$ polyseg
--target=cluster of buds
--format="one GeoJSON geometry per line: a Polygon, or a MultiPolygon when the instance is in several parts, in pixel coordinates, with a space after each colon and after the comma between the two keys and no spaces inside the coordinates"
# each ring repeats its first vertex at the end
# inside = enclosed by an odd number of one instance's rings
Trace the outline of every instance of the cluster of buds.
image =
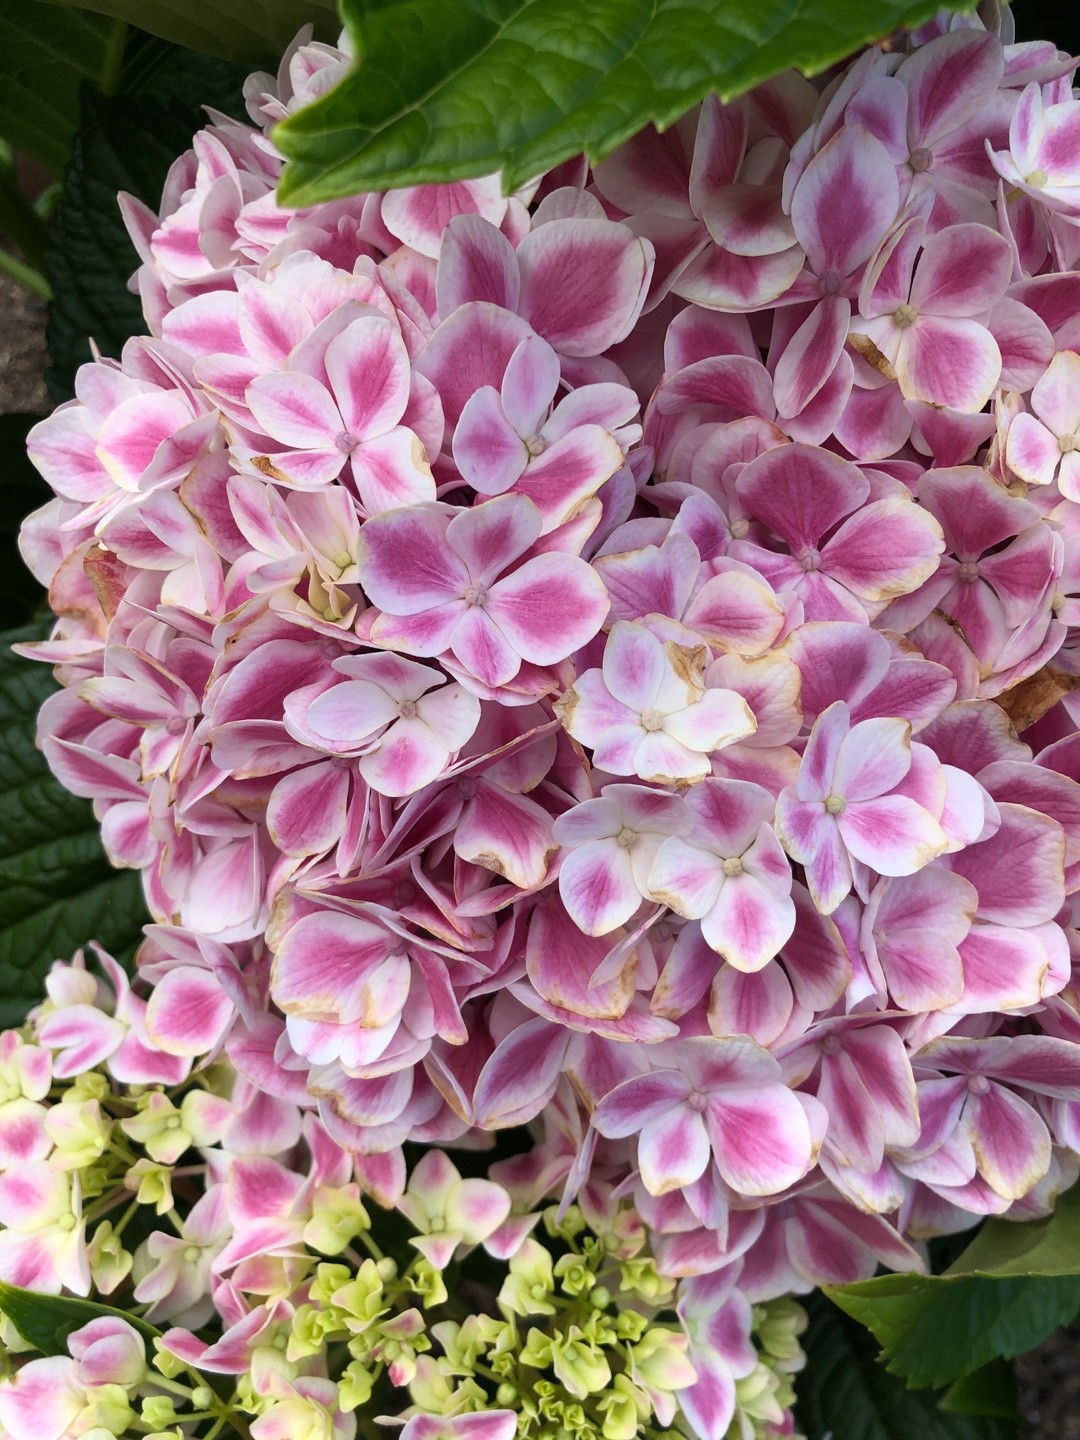
{"type": "MultiPolygon", "coordinates": [[[[139,1031],[137,998],[123,990],[128,1019],[119,1046],[93,1045],[119,1014],[118,999],[77,960],[51,973],[48,999],[24,1030],[0,1035],[7,1096],[0,1114],[0,1248],[7,1280],[44,1297],[64,1291],[112,1306],[70,1332],[62,1353],[39,1357],[6,1319],[6,1373],[0,1381],[0,1434],[9,1440],[157,1435],[160,1440],[200,1440],[237,1434],[256,1440],[351,1440],[371,1422],[403,1426],[406,1440],[553,1440],[559,1436],[620,1440],[654,1437],[701,1412],[714,1435],[767,1436],[791,1433],[792,1376],[803,1360],[797,1341],[806,1317],[789,1301],[753,1308],[738,1287],[738,1267],[705,1282],[667,1277],[649,1254],[646,1230],[629,1206],[560,1205],[525,1180],[546,1163],[537,1145],[508,1161],[473,1164],[468,1178],[440,1150],[430,1149],[412,1168],[356,1157],[334,1143],[314,1114],[259,1092],[221,1058],[197,1066],[155,1053],[139,1031]]],[[[122,972],[103,954],[105,975],[122,987],[122,972]]]]}
{"type": "MultiPolygon", "coordinates": [[[[110,857],[141,872],[150,914],[136,992],[116,973],[107,1011],[88,1005],[82,971],[55,976],[37,1036],[61,1078],[93,1058],[121,1083],[166,1087],[121,1116],[81,1090],[63,1139],[91,1164],[100,1206],[133,1143],[146,1151],[121,1180],[168,1215],[177,1146],[240,1146],[176,1233],[139,1242],[130,1273],[151,1321],[243,1323],[233,1291],[291,1295],[315,1194],[377,1177],[393,1206],[405,1193],[406,1145],[486,1154],[493,1132],[535,1122],[538,1145],[503,1183],[521,1212],[575,1202],[601,1238],[632,1203],[657,1272],[685,1285],[687,1334],[699,1323],[694,1287],[733,1283],[749,1306],[925,1261],[922,1241],[993,1215],[1044,1216],[1080,1170],[1080,702],[1080,116],[1071,59],[1047,44],[1015,44],[1006,13],[995,31],[975,16],[941,18],[815,81],[787,73],[727,105],[712,97],[664,134],[644,131],[592,169],[581,157],[506,197],[493,179],[364,195],[292,213],[277,205],[274,121],[329,84],[348,56],[300,40],[276,77],[252,80],[249,125],[216,115],[171,173],[158,215],[127,202],[149,334],[80,370],[74,399],[33,429],[29,451],[57,496],[25,525],[22,544],[59,617],[50,640],[29,648],[63,683],[41,712],[41,746],[64,784],[93,797],[110,857]],[[228,1064],[260,1122],[225,1117],[199,1080],[228,1064]],[[280,1168],[281,1135],[310,1152],[309,1169],[280,1168]]],[[[673,1393],[645,1380],[680,1352],[569,1296],[579,1334],[504,1318],[537,1372],[514,1390],[538,1424],[618,1430],[646,1395],[661,1426],[673,1393]],[[574,1393],[606,1372],[625,1403],[574,1393]]],[[[48,1167],[49,1259],[7,1208],[0,1281],[84,1289],[74,1179],[48,1167]]],[[[732,1392],[718,1383],[677,1400],[705,1440],[723,1436],[732,1392]]],[[[310,1346],[348,1313],[329,1291],[303,1314],[310,1346]]],[[[431,1230],[423,1256],[437,1271],[449,1241],[431,1230]]],[[[119,1274],[125,1236],[98,1246],[119,1274]]]]}

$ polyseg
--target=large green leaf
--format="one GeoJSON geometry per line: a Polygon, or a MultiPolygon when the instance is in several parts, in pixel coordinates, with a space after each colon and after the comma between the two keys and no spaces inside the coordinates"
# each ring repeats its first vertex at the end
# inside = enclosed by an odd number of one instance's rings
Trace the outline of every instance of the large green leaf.
{"type": "Polygon", "coordinates": [[[290,160],[279,191],[284,203],[301,205],[361,191],[502,172],[508,189],[583,150],[595,161],[651,120],[664,127],[713,90],[728,98],[793,65],[811,74],[904,24],[921,23],[941,7],[936,0],[736,0],[341,0],[360,62],[338,87],[276,128],[275,141],[290,160]]]}
{"type": "Polygon", "coordinates": [[[54,958],[66,958],[92,938],[121,958],[129,955],[147,918],[137,873],[112,869],[103,851],[90,803],[69,794],[54,780],[33,740],[34,718],[42,701],[55,687],[49,668],[20,658],[9,650],[12,643],[40,638],[46,629],[40,624],[0,634],[0,1027],[19,1023],[29,1007],[42,998],[42,978],[54,958]]]}
{"type": "Polygon", "coordinates": [[[339,30],[334,0],[31,0],[37,9],[43,3],[88,11],[129,23],[149,33],[208,55],[238,60],[248,64],[274,64],[301,26],[312,23],[319,38],[333,39],[339,30]]]}
{"type": "Polygon", "coordinates": [[[67,1341],[71,1333],[93,1320],[109,1317],[122,1319],[139,1331],[145,1341],[151,1344],[162,1332],[132,1313],[98,1303],[72,1297],[41,1294],[0,1282],[0,1310],[12,1323],[24,1339],[44,1355],[61,1355],[67,1353],[67,1341]]]}
{"type": "Polygon", "coordinates": [[[915,1275],[883,1275],[870,1280],[827,1289],[828,1296],[849,1315],[869,1329],[884,1350],[888,1369],[918,1387],[948,1385],[999,1358],[1011,1358],[1031,1349],[1080,1312],[1080,1278],[1073,1276],[1000,1278],[966,1275],[927,1277],[915,1275]]]}
{"type": "Polygon", "coordinates": [[[811,1440],[937,1440],[1008,1440],[1017,1433],[1016,1414],[1010,1412],[1007,1389],[995,1382],[995,1405],[976,1415],[940,1410],[936,1391],[906,1389],[903,1381],[890,1373],[877,1361],[877,1345],[866,1330],[817,1294],[806,1303],[812,1320],[803,1342],[808,1363],[796,1380],[798,1429],[811,1440]]]}
{"type": "Polygon", "coordinates": [[[80,84],[85,81],[109,89],[118,73],[126,28],[118,19],[51,7],[38,0],[4,0],[0,7],[0,136],[14,148],[25,152],[57,175],[61,174],[67,159],[71,138],[78,124],[80,84]]]}
{"type": "Polygon", "coordinates": [[[122,221],[116,199],[117,191],[126,190],[156,208],[169,165],[190,146],[193,133],[204,123],[203,104],[230,111],[239,109],[242,69],[140,36],[129,48],[122,77],[123,93],[110,98],[87,90],[83,96],[82,118],[64,185],[46,270],[54,296],[49,308],[48,341],[52,366],[47,378],[54,400],[69,399],[77,366],[91,358],[90,338],[105,355],[118,356],[126,338],[146,331],[139,300],[126,286],[139,261],[122,221]]]}
{"type": "Polygon", "coordinates": [[[974,1274],[1001,1276],[1080,1276],[1080,1186],[1075,1186],[1058,1200],[1053,1214],[1046,1219],[1019,1224],[998,1219],[987,1220],[967,1247],[946,1272],[948,1276],[974,1274]]]}

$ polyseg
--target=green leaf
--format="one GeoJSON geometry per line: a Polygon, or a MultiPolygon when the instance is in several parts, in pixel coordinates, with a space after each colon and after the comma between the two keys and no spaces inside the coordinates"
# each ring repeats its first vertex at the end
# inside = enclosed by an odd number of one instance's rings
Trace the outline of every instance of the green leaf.
{"type": "Polygon", "coordinates": [[[275,142],[289,159],[279,191],[283,203],[300,206],[363,191],[501,172],[508,190],[583,150],[595,161],[652,120],[663,129],[712,90],[729,99],[791,65],[813,74],[900,26],[922,23],[941,7],[937,0],[740,0],[342,0],[342,10],[361,61],[337,87],[275,128],[275,142]]]}
{"type": "Polygon", "coordinates": [[[54,8],[34,0],[4,0],[0,8],[0,136],[14,148],[23,151],[58,176],[62,173],[79,116],[79,88],[84,81],[107,89],[115,79],[124,42],[125,26],[113,18],[54,8]]]}
{"type": "Polygon", "coordinates": [[[24,1339],[44,1355],[66,1354],[68,1338],[72,1332],[93,1320],[109,1317],[122,1319],[135,1328],[149,1345],[163,1333],[132,1313],[94,1302],[70,1297],[41,1294],[0,1282],[0,1308],[24,1339]]]}
{"type": "Polygon", "coordinates": [[[92,938],[123,960],[129,957],[148,918],[137,873],[114,870],[104,854],[90,803],[67,793],[52,776],[34,742],[34,718],[43,699],[56,688],[48,667],[12,655],[11,643],[38,639],[47,632],[40,623],[0,634],[0,1008],[0,1027],[18,1024],[41,997],[43,977],[54,959],[66,958],[92,938]]]}
{"type": "Polygon", "coordinates": [[[997,1276],[1057,1276],[1080,1275],[1080,1187],[1074,1187],[1059,1198],[1053,1214],[1046,1219],[1019,1224],[998,1219],[986,1220],[970,1244],[948,1269],[947,1275],[986,1274],[997,1276]]]}
{"type": "Polygon", "coordinates": [[[339,31],[334,0],[36,0],[55,6],[88,11],[130,23],[149,33],[204,54],[255,64],[275,64],[302,25],[313,24],[317,38],[333,40],[339,31]]]}
{"type": "Polygon", "coordinates": [[[883,1275],[873,1279],[825,1290],[836,1305],[869,1329],[885,1351],[888,1369],[915,1386],[945,1386],[1000,1357],[1010,1358],[1030,1350],[1060,1326],[1069,1323],[1080,1311],[1080,1276],[1022,1277],[883,1275]]]}
{"type": "Polygon", "coordinates": [[[1003,1359],[998,1359],[976,1371],[955,1381],[941,1399],[940,1408],[950,1413],[1009,1419],[1015,1418],[1017,1403],[1017,1388],[1013,1366],[1003,1359]]]}
{"type": "Polygon", "coordinates": [[[907,1390],[900,1379],[888,1373],[876,1358],[877,1345],[867,1331],[817,1294],[804,1302],[811,1316],[810,1327],[802,1342],[807,1355],[807,1365],[797,1378],[796,1427],[810,1440],[927,1440],[1011,1440],[1019,1428],[1015,1415],[973,1416],[942,1411],[934,1391],[907,1390]]]}
{"type": "Polygon", "coordinates": [[[48,255],[47,272],[54,296],[49,308],[47,337],[52,364],[47,379],[54,400],[70,398],[76,369],[91,358],[90,337],[105,355],[118,356],[126,339],[146,331],[138,297],[127,290],[128,281],[139,262],[117,208],[116,192],[125,189],[156,209],[167,171],[176,157],[190,147],[192,137],[205,121],[202,104],[233,112],[241,107],[242,69],[152,40],[138,40],[128,49],[122,76],[123,93],[114,97],[84,92],[81,129],[77,133],[53,231],[54,243],[48,255]]]}

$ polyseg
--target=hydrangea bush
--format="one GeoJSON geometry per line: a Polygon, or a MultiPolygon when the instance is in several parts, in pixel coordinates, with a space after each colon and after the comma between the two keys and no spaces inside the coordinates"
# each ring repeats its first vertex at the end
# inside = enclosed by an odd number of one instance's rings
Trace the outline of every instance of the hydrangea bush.
{"type": "Polygon", "coordinates": [[[1080,866],[1080,120],[1070,56],[1001,31],[955,16],[868,50],[816,83],[789,71],[729,105],[712,98],[662,135],[646,130],[594,167],[574,160],[507,197],[494,177],[282,209],[273,126],[338,79],[349,56],[300,36],[276,75],[250,78],[247,125],[216,113],[169,175],[159,214],[126,200],[148,335],[79,371],[75,397],[31,432],[30,454],[57,497],[25,523],[22,547],[58,618],[50,640],[26,648],[63,682],[40,714],[41,745],[62,783],[93,800],[111,859],[141,871],[151,916],[134,984],[104,955],[100,982],[79,961],[53,970],[48,1000],[0,1055],[0,1281],[41,1291],[130,1296],[154,1338],[113,1317],[73,1332],[68,1355],[29,1361],[0,1383],[0,1426],[29,1440],[46,1405],[60,1434],[146,1432],[345,1440],[385,1409],[412,1440],[687,1433],[709,1440],[787,1434],[801,1313],[787,1296],[926,1263],[926,1242],[991,1216],[1042,1217],[1080,1173],[1080,999],[1072,979],[1080,866]]]}

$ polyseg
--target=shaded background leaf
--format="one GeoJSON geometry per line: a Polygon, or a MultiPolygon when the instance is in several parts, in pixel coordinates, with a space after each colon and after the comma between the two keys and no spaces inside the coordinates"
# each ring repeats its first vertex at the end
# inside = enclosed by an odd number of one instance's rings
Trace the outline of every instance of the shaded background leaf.
{"type": "Polygon", "coordinates": [[[937,1391],[907,1389],[902,1379],[889,1373],[877,1360],[877,1344],[869,1332],[818,1293],[804,1301],[812,1322],[802,1342],[807,1355],[807,1366],[798,1376],[796,1414],[799,1429],[810,1440],[960,1440],[1013,1440],[1019,1424],[1015,1415],[950,1413],[939,1408],[937,1391]]]}
{"type": "Polygon", "coordinates": [[[129,960],[148,919],[138,873],[113,869],[104,853],[90,803],[66,792],[54,778],[33,742],[33,720],[42,701],[56,688],[49,668],[13,655],[11,644],[41,638],[49,628],[43,622],[0,633],[0,1027],[20,1023],[29,1008],[41,1000],[43,978],[54,958],[66,958],[92,938],[122,960],[129,960]]]}
{"type": "Polygon", "coordinates": [[[21,0],[38,8],[45,4],[70,13],[84,11],[137,26],[148,33],[208,55],[237,60],[252,65],[275,64],[299,28],[307,23],[315,26],[316,38],[334,40],[340,30],[334,0],[21,0]]]}

